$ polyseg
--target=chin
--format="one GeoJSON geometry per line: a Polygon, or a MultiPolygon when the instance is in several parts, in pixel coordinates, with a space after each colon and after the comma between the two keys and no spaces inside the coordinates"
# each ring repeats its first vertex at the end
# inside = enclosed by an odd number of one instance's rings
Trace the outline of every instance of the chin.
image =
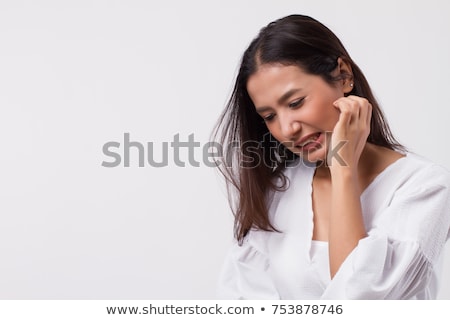
{"type": "Polygon", "coordinates": [[[302,153],[296,153],[301,159],[307,162],[312,163],[316,163],[325,161],[326,157],[326,153],[322,151],[324,150],[319,149],[317,150],[312,151],[314,152],[302,153]]]}

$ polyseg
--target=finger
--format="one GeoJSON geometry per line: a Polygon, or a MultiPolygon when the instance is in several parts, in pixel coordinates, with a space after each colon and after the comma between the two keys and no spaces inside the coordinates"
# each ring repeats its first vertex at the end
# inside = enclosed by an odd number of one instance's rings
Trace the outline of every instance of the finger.
{"type": "Polygon", "coordinates": [[[358,105],[359,111],[359,117],[358,119],[365,121],[366,121],[367,117],[367,113],[370,111],[369,106],[370,104],[367,99],[361,97],[355,96],[351,95],[353,96],[348,96],[348,99],[352,101],[358,105]]]}
{"type": "Polygon", "coordinates": [[[334,106],[339,109],[340,113],[340,119],[346,123],[349,124],[359,119],[360,112],[360,108],[357,104],[356,102],[346,98],[340,98],[334,102],[334,106]]]}
{"type": "Polygon", "coordinates": [[[373,109],[371,104],[369,102],[368,106],[367,110],[368,110],[366,117],[366,122],[368,125],[370,130],[371,119],[372,117],[372,111],[373,109]]]}
{"type": "Polygon", "coordinates": [[[360,105],[360,118],[359,118],[357,123],[355,123],[362,134],[367,137],[370,133],[371,129],[371,125],[370,125],[372,113],[372,106],[367,99],[355,96],[350,99],[352,100],[360,105]]]}
{"type": "Polygon", "coordinates": [[[339,122],[348,124],[350,122],[351,118],[351,109],[347,102],[338,100],[333,104],[336,109],[338,109],[339,113],[339,117],[338,122],[339,124],[339,122]]]}
{"type": "Polygon", "coordinates": [[[360,119],[364,124],[367,130],[370,132],[370,126],[372,114],[372,106],[368,100],[364,98],[356,96],[349,96],[348,98],[353,101],[360,103],[361,107],[360,108],[360,119]]]}

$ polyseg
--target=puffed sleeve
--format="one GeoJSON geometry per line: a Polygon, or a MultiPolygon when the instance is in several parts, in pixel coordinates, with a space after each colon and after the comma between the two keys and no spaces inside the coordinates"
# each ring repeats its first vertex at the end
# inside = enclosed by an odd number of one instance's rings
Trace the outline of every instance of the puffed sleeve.
{"type": "Polygon", "coordinates": [[[324,292],[321,298],[326,299],[390,299],[435,298],[432,293],[426,293],[433,278],[434,268],[438,262],[445,243],[449,236],[450,222],[450,200],[449,175],[447,171],[441,168],[434,167],[422,172],[417,179],[411,180],[408,185],[403,186],[393,197],[391,203],[384,209],[375,225],[366,238],[361,239],[356,247],[345,260],[324,292]]]}
{"type": "Polygon", "coordinates": [[[247,236],[242,244],[234,243],[228,253],[219,278],[217,293],[218,299],[280,299],[279,295],[273,284],[271,279],[268,275],[269,262],[267,256],[255,247],[247,236]]]}

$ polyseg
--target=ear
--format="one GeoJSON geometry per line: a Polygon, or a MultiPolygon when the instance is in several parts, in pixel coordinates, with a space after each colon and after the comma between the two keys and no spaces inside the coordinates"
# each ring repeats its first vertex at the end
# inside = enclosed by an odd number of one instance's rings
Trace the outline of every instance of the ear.
{"type": "Polygon", "coordinates": [[[350,63],[341,57],[339,57],[337,61],[338,66],[337,67],[338,77],[341,79],[340,82],[342,85],[342,89],[344,94],[346,94],[350,93],[353,89],[354,84],[353,83],[353,76],[352,69],[350,63]]]}

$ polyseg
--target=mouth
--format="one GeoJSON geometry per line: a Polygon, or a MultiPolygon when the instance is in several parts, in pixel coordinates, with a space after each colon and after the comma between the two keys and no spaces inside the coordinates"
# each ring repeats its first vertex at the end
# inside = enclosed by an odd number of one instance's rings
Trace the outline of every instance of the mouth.
{"type": "Polygon", "coordinates": [[[306,151],[314,148],[315,149],[319,148],[321,146],[321,142],[323,134],[321,132],[317,132],[306,136],[302,138],[297,142],[295,143],[295,147],[301,149],[302,151],[306,151]]]}

